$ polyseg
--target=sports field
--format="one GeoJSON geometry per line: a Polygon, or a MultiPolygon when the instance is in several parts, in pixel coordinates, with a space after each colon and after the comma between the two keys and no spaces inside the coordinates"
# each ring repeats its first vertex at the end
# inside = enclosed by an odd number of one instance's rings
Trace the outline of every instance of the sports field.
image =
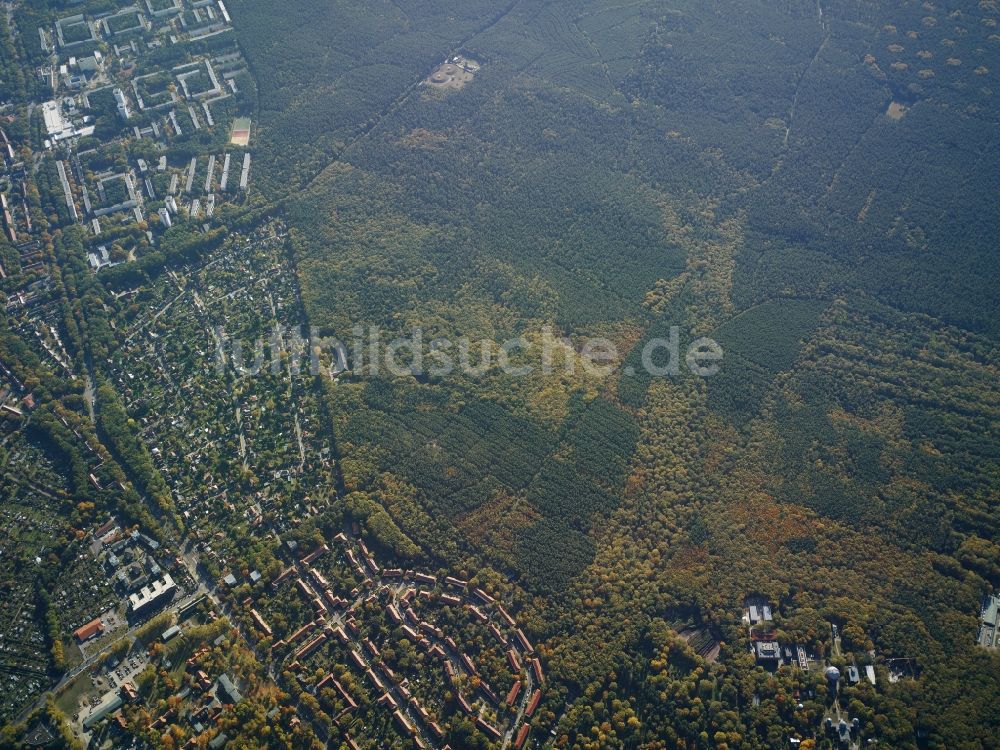
{"type": "Polygon", "coordinates": [[[239,117],[234,120],[230,141],[231,145],[243,146],[247,146],[249,142],[251,122],[250,118],[244,117],[239,117]]]}

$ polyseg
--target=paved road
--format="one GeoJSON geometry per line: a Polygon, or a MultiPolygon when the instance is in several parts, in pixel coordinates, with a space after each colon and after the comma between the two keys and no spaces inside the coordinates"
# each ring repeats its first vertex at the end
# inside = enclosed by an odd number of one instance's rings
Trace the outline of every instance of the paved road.
{"type": "MultiPolygon", "coordinates": [[[[134,633],[149,621],[143,621],[118,634],[112,640],[102,643],[101,647],[77,666],[64,674],[58,683],[40,696],[36,702],[23,710],[18,720],[23,720],[34,711],[43,707],[50,695],[56,695],[80,675],[95,665],[100,659],[105,654],[124,639],[133,637],[134,633]]],[[[203,594],[207,593],[200,584],[198,590],[172,604],[163,611],[176,611],[203,594]]]]}

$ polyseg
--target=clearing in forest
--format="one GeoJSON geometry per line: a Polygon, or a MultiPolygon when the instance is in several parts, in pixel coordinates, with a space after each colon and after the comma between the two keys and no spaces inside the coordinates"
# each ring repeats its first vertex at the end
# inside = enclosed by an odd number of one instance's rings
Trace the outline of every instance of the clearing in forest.
{"type": "Polygon", "coordinates": [[[456,90],[461,88],[467,83],[472,80],[480,68],[480,64],[474,60],[457,55],[438,66],[423,83],[437,89],[450,90],[456,90]]]}

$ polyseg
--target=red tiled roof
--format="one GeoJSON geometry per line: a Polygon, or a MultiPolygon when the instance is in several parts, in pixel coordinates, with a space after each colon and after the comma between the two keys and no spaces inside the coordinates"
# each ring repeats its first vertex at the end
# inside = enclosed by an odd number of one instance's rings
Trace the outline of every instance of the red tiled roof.
{"type": "Polygon", "coordinates": [[[85,641],[102,631],[103,631],[103,625],[101,619],[97,618],[89,623],[80,627],[74,632],[74,636],[81,642],[85,641]]]}

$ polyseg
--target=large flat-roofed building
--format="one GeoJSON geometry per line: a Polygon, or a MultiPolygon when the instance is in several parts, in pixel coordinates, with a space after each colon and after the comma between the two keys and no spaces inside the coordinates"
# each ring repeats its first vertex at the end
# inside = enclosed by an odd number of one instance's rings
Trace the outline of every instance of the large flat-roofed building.
{"type": "Polygon", "coordinates": [[[129,595],[129,611],[133,614],[140,613],[151,605],[173,594],[176,589],[176,585],[169,573],[162,578],[144,587],[139,591],[129,595]]]}
{"type": "Polygon", "coordinates": [[[83,721],[83,725],[84,729],[89,731],[93,726],[120,708],[124,705],[124,701],[120,694],[113,694],[106,698],[103,702],[93,709],[89,715],[83,721]]]}
{"type": "Polygon", "coordinates": [[[183,12],[184,9],[181,0],[167,0],[155,3],[151,0],[145,0],[146,7],[150,15],[155,18],[159,18],[183,12]]]}
{"type": "Polygon", "coordinates": [[[217,690],[217,696],[220,700],[224,699],[228,702],[234,703],[238,703],[242,700],[242,696],[239,690],[228,675],[224,673],[218,679],[218,689],[224,694],[220,696],[217,690]]]}
{"type": "Polygon", "coordinates": [[[113,88],[113,96],[114,96],[118,113],[122,120],[127,120],[130,118],[131,114],[127,98],[121,88],[113,88]]]}
{"type": "Polygon", "coordinates": [[[775,641],[755,641],[753,645],[755,656],[758,661],[781,661],[780,645],[775,641]]]}
{"type": "Polygon", "coordinates": [[[170,627],[164,631],[161,637],[165,643],[178,635],[182,632],[180,626],[175,624],[170,627]]]}

